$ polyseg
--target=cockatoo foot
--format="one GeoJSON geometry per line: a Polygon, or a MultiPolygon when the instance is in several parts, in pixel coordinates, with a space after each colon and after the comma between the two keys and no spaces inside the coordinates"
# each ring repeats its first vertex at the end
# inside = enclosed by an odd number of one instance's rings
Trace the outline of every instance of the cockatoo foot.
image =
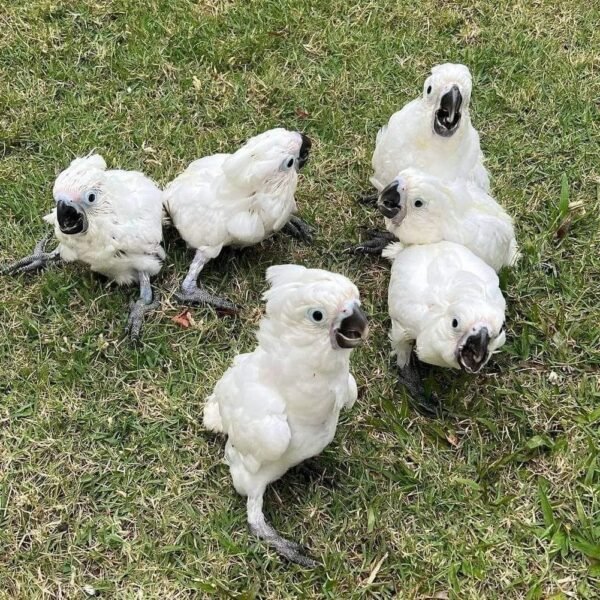
{"type": "Polygon", "coordinates": [[[261,523],[255,524],[249,523],[250,532],[257,537],[273,548],[276,552],[291,562],[295,563],[307,568],[315,568],[321,564],[306,555],[306,549],[301,545],[283,537],[268,523],[264,521],[261,523]]]}
{"type": "Polygon", "coordinates": [[[355,246],[348,249],[348,253],[359,254],[380,255],[389,244],[398,240],[392,233],[382,230],[368,230],[367,233],[373,239],[366,240],[355,246]]]}
{"type": "Polygon", "coordinates": [[[159,307],[159,301],[155,299],[150,282],[150,276],[145,272],[138,272],[140,291],[140,296],[138,300],[130,302],[130,311],[127,324],[125,330],[131,341],[135,343],[139,341],[144,321],[145,314],[159,307]]]}
{"type": "Polygon", "coordinates": [[[414,350],[408,362],[403,368],[399,368],[398,379],[399,383],[404,386],[407,390],[409,398],[409,404],[422,415],[428,418],[441,418],[446,412],[438,396],[433,393],[427,394],[422,381],[420,364],[414,350]]]}
{"type": "Polygon", "coordinates": [[[377,202],[378,198],[378,192],[374,192],[369,194],[363,195],[357,197],[357,203],[370,206],[375,206],[377,202]]]}
{"type": "Polygon", "coordinates": [[[180,291],[175,293],[175,297],[181,304],[207,304],[212,305],[215,309],[227,312],[236,313],[240,310],[234,303],[224,298],[212,294],[203,288],[196,285],[191,285],[189,286],[182,286],[180,291]]]}
{"type": "Polygon", "coordinates": [[[312,242],[314,234],[314,229],[301,219],[295,216],[292,216],[286,225],[282,229],[283,232],[303,242],[308,243],[312,242]]]}
{"type": "Polygon", "coordinates": [[[138,342],[140,338],[146,313],[150,312],[158,308],[160,304],[158,300],[153,301],[149,304],[142,298],[140,298],[136,301],[132,301],[130,305],[130,310],[127,324],[125,330],[132,342],[138,342]]]}
{"type": "Polygon", "coordinates": [[[51,252],[45,252],[45,246],[53,235],[49,234],[39,241],[35,246],[33,254],[23,258],[15,262],[0,268],[0,275],[10,275],[38,270],[43,268],[53,263],[60,262],[61,259],[57,248],[51,252]]]}

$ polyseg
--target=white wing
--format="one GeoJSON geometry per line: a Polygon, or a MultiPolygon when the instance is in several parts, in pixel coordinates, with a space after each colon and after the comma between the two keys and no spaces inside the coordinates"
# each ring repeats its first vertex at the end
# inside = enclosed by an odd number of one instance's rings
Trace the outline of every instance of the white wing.
{"type": "Polygon", "coordinates": [[[248,471],[255,473],[264,463],[278,460],[288,448],[291,438],[291,434],[287,420],[285,402],[275,389],[259,382],[253,357],[255,353],[238,356],[233,365],[224,375],[215,388],[214,397],[219,406],[222,428],[229,438],[230,443],[248,471]]]}

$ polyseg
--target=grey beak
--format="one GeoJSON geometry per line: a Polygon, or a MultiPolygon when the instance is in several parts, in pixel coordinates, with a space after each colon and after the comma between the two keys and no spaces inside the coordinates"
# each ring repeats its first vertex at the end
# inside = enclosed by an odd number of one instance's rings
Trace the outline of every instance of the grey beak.
{"type": "Polygon", "coordinates": [[[459,347],[457,360],[462,369],[471,373],[478,373],[489,357],[488,348],[490,340],[489,332],[486,327],[482,327],[480,330],[469,335],[465,342],[459,347]]]}
{"type": "Polygon", "coordinates": [[[355,306],[351,315],[343,319],[339,326],[335,331],[335,339],[339,348],[346,349],[351,349],[356,347],[361,344],[368,334],[368,321],[366,315],[359,306],[355,306]]]}
{"type": "Polygon", "coordinates": [[[87,232],[88,224],[87,218],[83,209],[74,203],[68,200],[59,199],[57,203],[57,221],[61,232],[67,235],[71,235],[83,233],[87,232]]]}
{"type": "Polygon", "coordinates": [[[454,123],[456,115],[460,110],[462,103],[462,96],[457,85],[453,85],[450,91],[443,95],[441,99],[440,108],[448,113],[448,123],[454,123]]]}
{"type": "Polygon", "coordinates": [[[435,115],[434,125],[434,129],[437,134],[443,137],[449,137],[454,133],[460,124],[461,116],[461,110],[463,99],[459,88],[456,84],[440,98],[440,105],[435,115]]]}
{"type": "Polygon", "coordinates": [[[397,181],[394,181],[381,191],[378,199],[377,206],[380,212],[387,218],[392,219],[398,215],[402,208],[401,195],[398,188],[399,186],[397,181]]]}
{"type": "Polygon", "coordinates": [[[301,168],[305,165],[309,158],[310,150],[312,146],[312,142],[309,137],[302,133],[300,133],[302,140],[301,149],[300,147],[298,162],[299,168],[301,168]]]}

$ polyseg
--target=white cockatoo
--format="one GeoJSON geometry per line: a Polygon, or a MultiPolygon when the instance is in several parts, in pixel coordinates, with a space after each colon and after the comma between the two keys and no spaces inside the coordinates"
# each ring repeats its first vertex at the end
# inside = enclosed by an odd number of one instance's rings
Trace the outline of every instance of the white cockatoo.
{"type": "Polygon", "coordinates": [[[359,293],[355,285],[344,276],[319,269],[309,269],[296,265],[281,265],[268,268],[266,276],[272,287],[265,293],[266,313],[257,332],[258,345],[253,352],[239,355],[217,384],[204,409],[204,424],[209,430],[227,434],[226,457],[236,491],[247,498],[247,518],[251,531],[291,561],[307,566],[315,566],[315,562],[304,555],[299,545],[281,537],[266,520],[263,511],[263,495],[268,484],[280,478],[288,469],[321,452],[334,439],[340,408],[352,406],[357,397],[357,385],[348,368],[351,350],[360,344],[368,332],[367,318],[360,308],[359,293]]]}
{"type": "Polygon", "coordinates": [[[233,154],[218,154],[202,158],[191,163],[186,170],[166,187],[164,198],[165,208],[178,232],[188,245],[197,251],[177,298],[183,302],[208,303],[223,309],[236,309],[231,302],[215,296],[198,286],[198,277],[205,264],[219,255],[223,247],[231,245],[241,247],[257,244],[284,227],[288,233],[305,240],[310,239],[311,228],[294,215],[296,211],[295,195],[299,169],[307,162],[311,145],[309,138],[301,133],[277,127],[252,138],[233,154]]]}
{"type": "Polygon", "coordinates": [[[162,192],[153,181],[140,172],[120,170],[107,170],[105,160],[97,153],[86,157],[74,159],[66,170],[61,172],[55,181],[53,192],[56,207],[43,219],[54,226],[54,234],[59,243],[55,250],[48,253],[43,251],[48,237],[37,244],[34,254],[2,269],[1,273],[15,273],[35,270],[57,261],[71,262],[79,261],[118,284],[140,283],[140,297],[132,306],[129,316],[127,329],[133,340],[139,338],[145,313],[155,307],[150,279],[160,271],[165,254],[162,245],[162,192]]]}
{"type": "Polygon", "coordinates": [[[416,401],[425,409],[424,395],[416,363],[412,359],[413,345],[419,361],[442,367],[460,369],[469,373],[478,373],[489,359],[505,343],[505,300],[500,289],[498,277],[494,270],[464,246],[451,242],[444,241],[430,244],[405,246],[399,242],[391,244],[384,252],[384,256],[392,261],[388,298],[389,311],[392,322],[390,338],[400,371],[401,377],[416,401]]]}
{"type": "Polygon", "coordinates": [[[410,102],[392,116],[387,125],[381,128],[377,136],[376,146],[372,159],[373,174],[370,181],[381,192],[401,170],[412,167],[444,179],[464,178],[475,182],[485,191],[489,191],[489,178],[483,162],[478,133],[472,125],[469,112],[472,84],[470,71],[465,65],[448,63],[434,66],[424,84],[422,96],[410,102]]]}
{"type": "MultiPolygon", "coordinates": [[[[502,267],[513,265],[519,256],[511,217],[491,196],[476,184],[463,178],[444,180],[414,169],[405,169],[380,193],[377,205],[384,217],[387,231],[405,245],[433,243],[446,240],[463,245],[498,272],[502,267]]],[[[355,249],[374,254],[380,247],[377,239],[364,242],[355,249]]]]}

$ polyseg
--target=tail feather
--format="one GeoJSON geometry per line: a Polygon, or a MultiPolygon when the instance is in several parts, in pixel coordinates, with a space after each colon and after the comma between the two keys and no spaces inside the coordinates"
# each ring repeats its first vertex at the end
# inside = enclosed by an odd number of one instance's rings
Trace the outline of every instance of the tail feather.
{"type": "Polygon", "coordinates": [[[388,127],[387,125],[383,125],[378,131],[376,138],[376,145],[377,145],[381,142],[387,131],[388,127]]]}
{"type": "Polygon", "coordinates": [[[509,252],[509,266],[515,266],[518,261],[520,260],[521,256],[521,252],[519,251],[517,243],[514,238],[511,242],[509,252]]]}
{"type": "Polygon", "coordinates": [[[383,257],[389,259],[392,263],[398,255],[403,251],[406,246],[401,242],[394,242],[390,244],[383,250],[382,255],[383,257]]]}
{"type": "Polygon", "coordinates": [[[211,431],[223,433],[223,426],[218,403],[215,394],[212,394],[207,400],[204,408],[203,423],[205,428],[211,431]]]}

